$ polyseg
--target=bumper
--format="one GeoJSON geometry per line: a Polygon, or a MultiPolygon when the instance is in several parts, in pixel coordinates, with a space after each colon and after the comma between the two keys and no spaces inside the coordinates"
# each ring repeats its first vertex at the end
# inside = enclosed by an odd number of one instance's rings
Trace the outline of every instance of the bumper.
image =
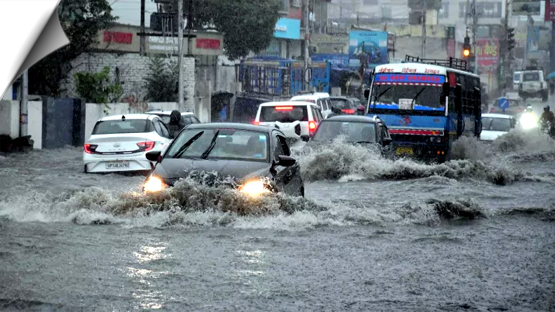
{"type": "Polygon", "coordinates": [[[427,158],[444,157],[448,154],[448,145],[417,142],[396,142],[394,141],[392,145],[392,153],[396,156],[413,156],[418,158],[421,157],[427,158]]]}
{"type": "Polygon", "coordinates": [[[149,171],[153,169],[155,164],[146,159],[145,152],[140,153],[129,155],[104,155],[83,153],[83,162],[86,172],[91,173],[123,172],[142,171],[149,171]]]}

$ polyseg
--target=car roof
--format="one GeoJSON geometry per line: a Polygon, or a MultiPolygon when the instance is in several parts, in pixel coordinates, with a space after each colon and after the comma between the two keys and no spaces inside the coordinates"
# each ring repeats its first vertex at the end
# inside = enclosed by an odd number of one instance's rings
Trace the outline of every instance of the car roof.
{"type": "Polygon", "coordinates": [[[371,117],[365,116],[342,115],[336,115],[338,116],[333,116],[323,120],[322,122],[331,121],[335,121],[360,122],[373,123],[377,123],[381,121],[382,120],[377,120],[371,117]]]}
{"type": "Polygon", "coordinates": [[[350,98],[343,96],[342,96],[330,96],[330,99],[344,99],[346,100],[350,98]]]}
{"type": "Polygon", "coordinates": [[[302,94],[295,96],[292,97],[291,100],[302,99],[315,99],[326,98],[330,97],[328,93],[318,92],[314,92],[316,93],[302,94]]]}
{"type": "Polygon", "coordinates": [[[482,117],[499,118],[510,119],[514,119],[514,117],[510,115],[504,114],[486,113],[488,114],[482,114],[482,117]]]}
{"type": "MultiPolygon", "coordinates": [[[[148,112],[144,113],[147,114],[170,116],[172,111],[150,111],[148,112]]],[[[181,115],[194,115],[194,113],[192,112],[180,112],[181,115]]]]}
{"type": "Polygon", "coordinates": [[[282,101],[278,102],[268,102],[260,104],[260,106],[296,106],[311,105],[317,107],[318,107],[315,103],[300,101],[282,101]]]}
{"type": "Polygon", "coordinates": [[[145,120],[152,119],[158,116],[150,114],[119,114],[117,115],[113,115],[100,118],[100,121],[117,120],[121,120],[124,115],[126,120],[145,120]]]}
{"type": "Polygon", "coordinates": [[[269,133],[273,130],[277,130],[279,129],[269,126],[265,126],[242,123],[218,122],[214,122],[215,123],[192,124],[186,127],[187,130],[194,129],[217,129],[221,128],[241,130],[253,131],[269,133]]]}

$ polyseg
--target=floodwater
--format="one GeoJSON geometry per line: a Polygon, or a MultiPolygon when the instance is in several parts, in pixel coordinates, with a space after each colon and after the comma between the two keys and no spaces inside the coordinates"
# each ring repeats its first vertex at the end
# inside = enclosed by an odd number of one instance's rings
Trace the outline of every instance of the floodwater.
{"type": "Polygon", "coordinates": [[[512,132],[489,145],[466,138],[458,142],[455,154],[457,159],[442,165],[428,165],[406,160],[388,161],[373,151],[339,142],[321,150],[296,149],[306,183],[306,199],[283,196],[249,199],[233,191],[212,189],[186,180],[160,196],[143,196],[139,192],[144,175],[94,175],[82,173],[81,149],[67,148],[0,157],[0,311],[127,311],[131,310],[210,311],[555,311],[555,142],[542,135],[512,132]]]}

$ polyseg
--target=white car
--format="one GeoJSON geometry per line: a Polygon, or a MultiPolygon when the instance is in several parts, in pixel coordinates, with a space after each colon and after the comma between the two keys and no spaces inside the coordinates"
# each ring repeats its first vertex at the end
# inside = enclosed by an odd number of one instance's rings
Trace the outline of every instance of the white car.
{"type": "Polygon", "coordinates": [[[264,103],[259,106],[254,124],[277,127],[285,134],[286,138],[295,139],[304,138],[306,139],[313,136],[320,122],[324,119],[320,110],[316,104],[308,102],[294,101],[287,101],[283,102],[272,102],[264,103]]]}
{"type": "Polygon", "coordinates": [[[507,133],[516,127],[517,121],[513,116],[504,114],[482,114],[482,131],[480,135],[480,140],[485,141],[493,141],[502,135],[507,133]]]}
{"type": "Polygon", "coordinates": [[[155,115],[147,114],[129,114],[127,115],[117,115],[105,117],[98,120],[94,127],[91,135],[84,145],[83,160],[85,173],[121,172],[126,171],[150,171],[155,165],[145,157],[146,153],[150,151],[163,151],[169,144],[172,140],[169,132],[161,118],[155,115]]]}
{"type": "Polygon", "coordinates": [[[312,93],[295,96],[290,99],[290,101],[298,101],[314,103],[319,107],[324,118],[328,118],[332,113],[332,104],[329,93],[316,92],[312,93]]]}

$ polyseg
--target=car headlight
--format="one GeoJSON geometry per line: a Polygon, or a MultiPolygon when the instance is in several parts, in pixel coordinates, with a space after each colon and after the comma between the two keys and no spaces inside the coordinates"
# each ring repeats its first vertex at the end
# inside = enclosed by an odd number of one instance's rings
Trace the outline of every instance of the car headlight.
{"type": "Polygon", "coordinates": [[[264,182],[260,180],[253,180],[247,182],[241,186],[239,188],[240,191],[245,194],[255,197],[269,192],[269,191],[264,182]]]}
{"type": "Polygon", "coordinates": [[[525,114],[521,117],[520,121],[522,128],[526,129],[530,129],[535,127],[537,126],[537,122],[534,117],[529,114],[525,114]]]}
{"type": "Polygon", "coordinates": [[[150,176],[147,180],[143,186],[143,192],[146,193],[158,192],[166,188],[168,185],[163,182],[160,178],[154,176],[150,176]]]}

